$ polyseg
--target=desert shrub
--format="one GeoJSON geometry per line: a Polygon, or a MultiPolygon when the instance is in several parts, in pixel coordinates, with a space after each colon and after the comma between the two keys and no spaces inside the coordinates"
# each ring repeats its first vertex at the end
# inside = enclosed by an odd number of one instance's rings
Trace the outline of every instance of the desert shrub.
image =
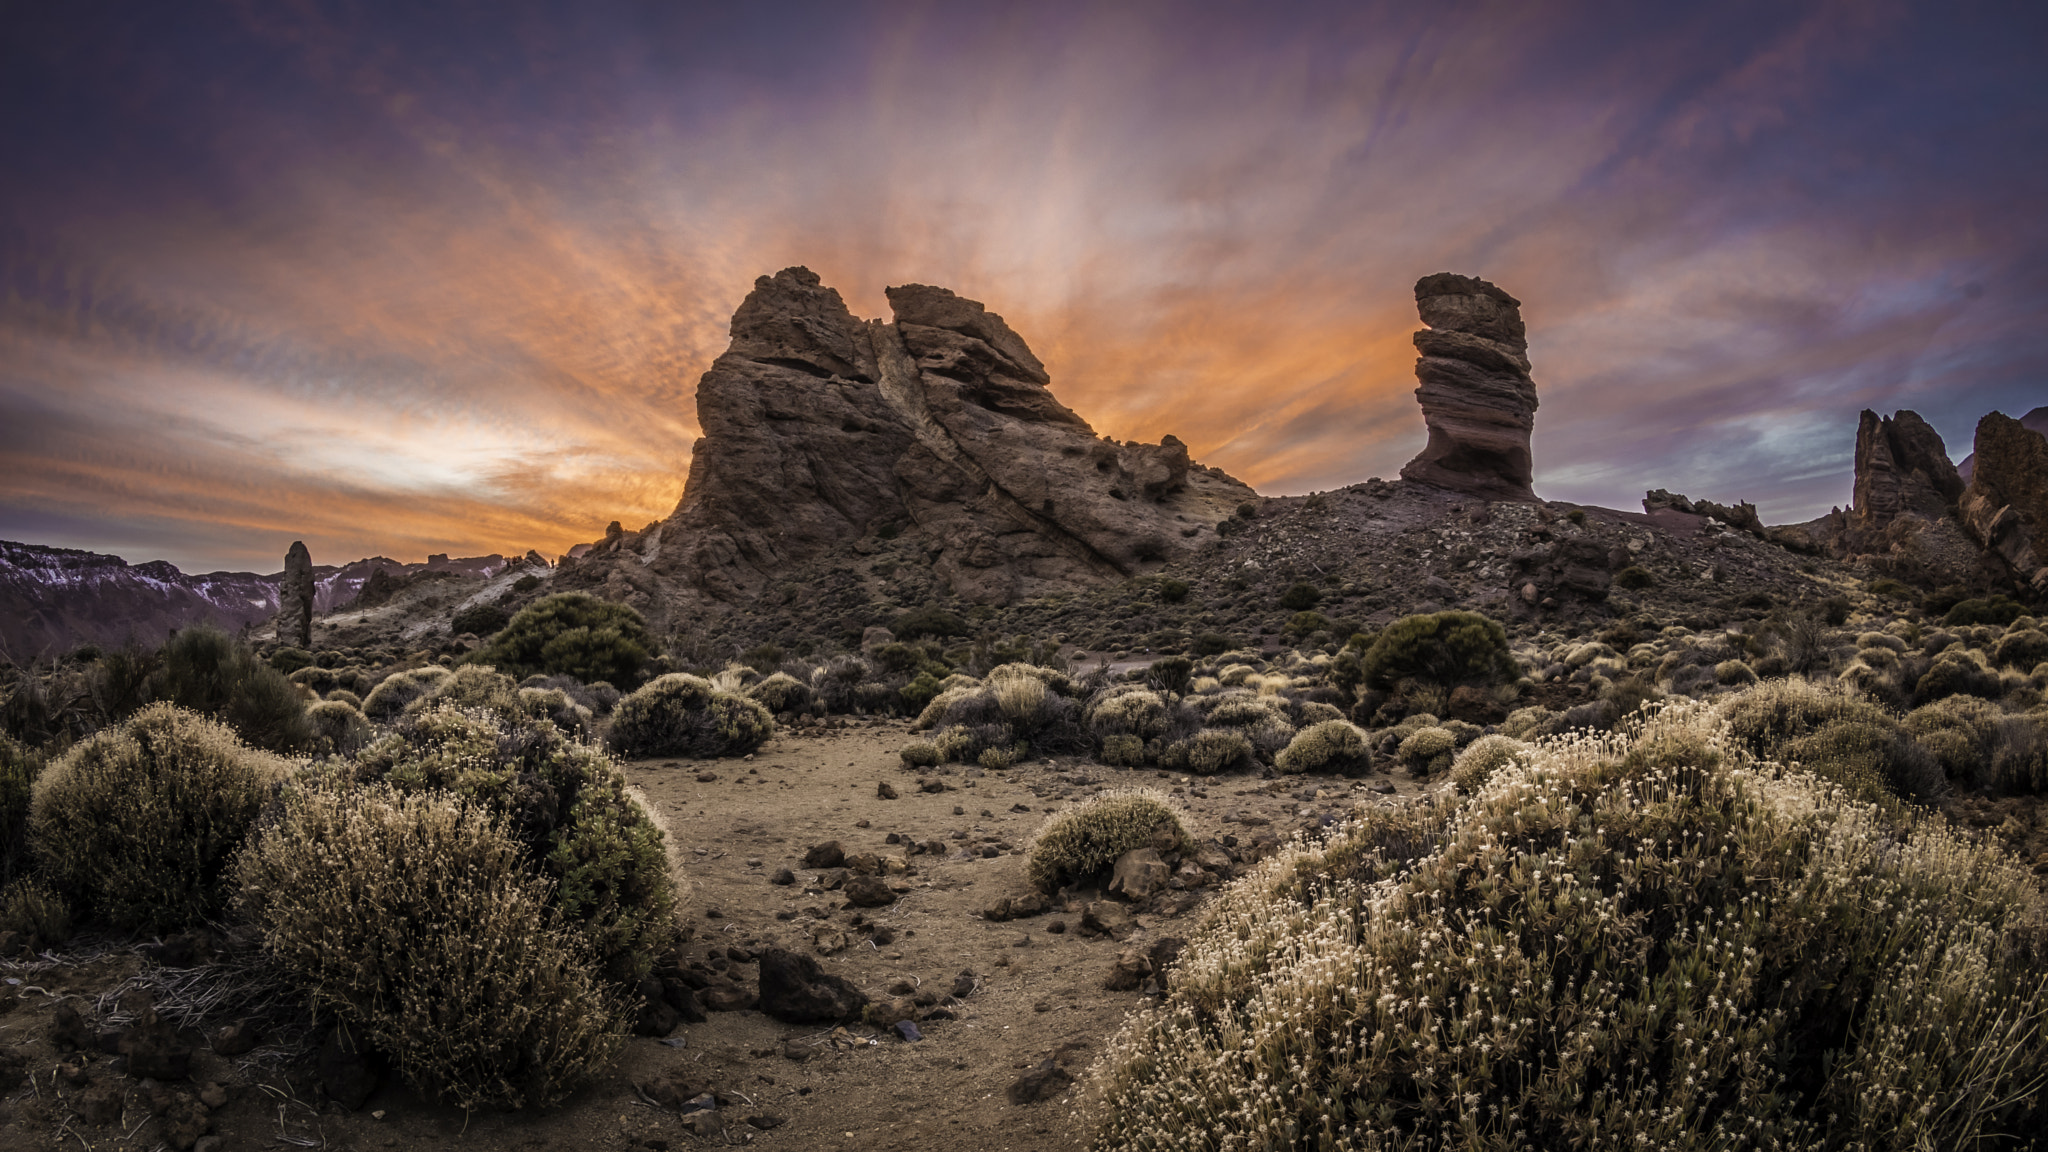
{"type": "Polygon", "coordinates": [[[1135,735],[1142,740],[1160,739],[1167,734],[1171,721],[1169,709],[1158,693],[1136,686],[1120,686],[1104,690],[1086,707],[1085,716],[1090,732],[1099,743],[1112,736],[1123,734],[1135,735]]]}
{"type": "Polygon", "coordinates": [[[356,1036],[387,1056],[407,1083],[428,1096],[462,1108],[548,1106],[558,1103],[604,1068],[621,1044],[623,1012],[582,957],[581,943],[551,914],[547,882],[524,865],[522,850],[498,814],[439,791],[411,794],[375,787],[331,791],[301,787],[288,790],[280,817],[264,831],[238,864],[242,901],[262,930],[267,948],[322,1013],[331,1013],[356,1036]]]}
{"type": "MultiPolygon", "coordinates": [[[[876,668],[864,657],[857,655],[842,655],[833,657],[812,670],[809,680],[815,702],[828,713],[882,710],[862,703],[860,690],[876,673],[876,668]]],[[[868,694],[871,700],[880,700],[890,692],[884,687],[880,692],[868,694]]]]}
{"type": "Polygon", "coordinates": [[[1316,633],[1329,631],[1336,627],[1328,617],[1318,611],[1306,609],[1291,616],[1283,629],[1288,635],[1298,638],[1308,637],[1316,633]]]}
{"type": "Polygon", "coordinates": [[[1371,752],[1358,728],[1343,719],[1327,719],[1302,728],[1276,756],[1274,765],[1284,772],[1313,773],[1338,773],[1348,776],[1363,775],[1371,767],[1371,752]]]}
{"type": "Polygon", "coordinates": [[[1016,755],[1013,749],[996,746],[983,748],[976,759],[980,767],[991,770],[1006,770],[1016,763],[1016,755]]]}
{"type": "Polygon", "coordinates": [[[1163,602],[1177,604],[1186,600],[1191,586],[1185,581],[1174,578],[1162,578],[1157,585],[1159,597],[1163,602]]]}
{"type": "Polygon", "coordinates": [[[528,573],[515,580],[511,587],[513,592],[523,594],[533,591],[539,587],[542,581],[538,574],[528,573]]]}
{"type": "Polygon", "coordinates": [[[1738,687],[1756,683],[1757,675],[1747,663],[1738,659],[1720,662],[1714,666],[1713,675],[1715,682],[1723,686],[1738,687]]]}
{"type": "Polygon", "coordinates": [[[520,709],[526,716],[548,720],[565,734],[580,738],[589,735],[594,722],[591,710],[578,702],[564,689],[521,687],[516,694],[520,709]]]}
{"type": "Polygon", "coordinates": [[[2017,668],[2030,670],[2036,665],[2048,660],[2048,634],[2034,629],[2023,629],[2009,632],[1998,640],[1992,652],[1993,663],[1999,668],[2017,668]]]}
{"type": "Polygon", "coordinates": [[[1381,632],[1361,660],[1361,674],[1366,687],[1393,691],[1406,681],[1417,681],[1442,688],[1503,682],[1512,678],[1516,670],[1502,625],[1477,613],[1458,610],[1403,617],[1381,632]]]}
{"type": "Polygon", "coordinates": [[[1990,784],[1992,755],[1998,732],[1999,709],[1989,702],[1972,696],[1956,695],[1920,707],[1907,714],[1904,723],[1906,730],[1930,754],[1948,777],[1972,787],[1984,787],[1990,784]]]}
{"type": "Polygon", "coordinates": [[[909,711],[919,714],[941,691],[940,681],[927,671],[921,671],[918,675],[898,690],[898,696],[909,711]]]}
{"type": "Polygon", "coordinates": [[[322,696],[337,686],[337,677],[332,670],[310,664],[287,675],[287,679],[294,685],[303,688],[317,696],[322,696]]]}
{"type": "Polygon", "coordinates": [[[2042,899],[2022,866],[1932,820],[1902,828],[1812,776],[1754,771],[1746,757],[1710,754],[1723,740],[1713,710],[1687,702],[1620,733],[1544,746],[1463,800],[1368,811],[1320,843],[1296,843],[1226,890],[1182,951],[1164,1001],[1132,1015],[1097,1067],[1095,1149],[1214,1149],[1223,1131],[1250,1148],[1962,1148],[2037,1124],[2044,1038],[2036,1023],[2048,1002],[2036,965],[2042,899]]]}
{"type": "Polygon", "coordinates": [[[391,674],[374,686],[363,702],[363,712],[368,719],[379,722],[389,722],[395,719],[417,700],[424,697],[453,675],[447,668],[428,666],[391,674]]]}
{"type": "Polygon", "coordinates": [[[1441,727],[1422,727],[1403,738],[1398,746],[1397,755],[1402,764],[1417,777],[1443,772],[1451,766],[1457,747],[1456,735],[1441,727]]]}
{"type": "Polygon", "coordinates": [[[629,757],[666,756],[714,757],[744,755],[760,747],[774,733],[774,717],[758,702],[714,688],[702,678],[675,672],[656,679],[620,700],[613,714],[609,740],[613,751],[629,757]]]}
{"type": "MultiPolygon", "coordinates": [[[[60,946],[72,938],[74,927],[70,907],[59,892],[35,876],[23,876],[12,880],[0,889],[0,932],[13,931],[21,933],[30,951],[39,952],[60,946]]],[[[0,955],[0,960],[14,958],[0,955]]]]}
{"type": "Polygon", "coordinates": [[[273,650],[267,658],[267,663],[276,670],[288,676],[302,669],[313,666],[315,662],[312,653],[297,647],[285,646],[273,650]]]}
{"type": "Polygon", "coordinates": [[[155,665],[149,696],[225,722],[249,745],[277,752],[299,751],[309,745],[313,734],[305,715],[306,699],[286,675],[259,658],[250,647],[217,630],[206,627],[191,627],[180,630],[164,644],[155,665]]]}
{"type": "Polygon", "coordinates": [[[1217,632],[1205,631],[1194,636],[1190,646],[1191,654],[1198,657],[1207,657],[1219,655],[1229,650],[1233,643],[1230,637],[1217,632]]]}
{"type": "Polygon", "coordinates": [[[1990,597],[1967,599],[1954,604],[1943,616],[1942,625],[1951,628],[1976,625],[2009,625],[2026,613],[2023,606],[2003,594],[1990,597]]]}
{"type": "Polygon", "coordinates": [[[1143,765],[1146,759],[1146,743],[1143,738],[1132,734],[1116,734],[1104,738],[1097,758],[1106,765],[1117,767],[1131,767],[1143,765]]]}
{"type": "Polygon", "coordinates": [[[486,602],[470,605],[453,614],[450,625],[450,633],[454,635],[472,634],[482,637],[491,637],[504,628],[512,618],[505,608],[495,603],[486,602]]]}
{"type": "Polygon", "coordinates": [[[538,673],[571,676],[586,683],[600,680],[615,684],[636,685],[650,657],[646,627],[641,615],[629,606],[600,600],[584,592],[550,594],[518,611],[490,641],[468,656],[465,662],[491,666],[516,678],[538,673]]]}
{"type": "Polygon", "coordinates": [[[2003,687],[1996,673],[1984,667],[1968,650],[1957,647],[1942,652],[1913,686],[1914,701],[1923,704],[1956,695],[1968,695],[1986,698],[1995,698],[2003,694],[2003,687]]]}
{"type": "Polygon", "coordinates": [[[853,709],[859,713],[875,715],[889,715],[897,712],[903,699],[900,691],[881,681],[865,681],[855,686],[852,697],[853,709]]]}
{"type": "Polygon", "coordinates": [[[1162,768],[1203,776],[1211,776],[1228,772],[1247,771],[1256,767],[1258,763],[1252,742],[1243,732],[1225,729],[1203,729],[1186,738],[1167,745],[1159,756],[1162,768]]]}
{"type": "Polygon", "coordinates": [[[1313,585],[1303,582],[1297,582],[1288,587],[1279,598],[1278,603],[1281,608],[1290,612],[1298,612],[1314,608],[1321,602],[1321,591],[1313,585]]]}
{"type": "Polygon", "coordinates": [[[315,733],[313,751],[323,754],[349,755],[367,743],[373,732],[372,726],[357,708],[345,702],[329,700],[313,705],[306,713],[315,733]]]}
{"type": "Polygon", "coordinates": [[[1870,631],[1859,634],[1856,639],[1858,649],[1885,649],[1894,653],[1905,653],[1908,644],[1902,637],[1885,632],[1870,631]]]}
{"type": "Polygon", "coordinates": [[[911,767],[932,767],[942,762],[942,754],[934,742],[927,739],[916,739],[909,742],[900,750],[899,755],[905,765],[911,767]]]}
{"type": "Polygon", "coordinates": [[[777,672],[747,688],[746,695],[761,704],[772,714],[803,711],[811,704],[814,694],[809,684],[783,672],[777,672]]]}
{"type": "Polygon", "coordinates": [[[1558,714],[1540,705],[1533,705],[1513,711],[1500,726],[1501,734],[1517,740],[1528,740],[1555,730],[1549,726],[1558,714]]]}
{"type": "Polygon", "coordinates": [[[1997,719],[1990,761],[1991,788],[2012,792],[2048,792],[2048,726],[2048,718],[2035,714],[2008,714],[1997,719]]]}
{"type": "Polygon", "coordinates": [[[33,784],[43,769],[45,760],[41,753],[0,732],[0,881],[11,877],[26,868],[28,849],[28,824],[33,784]]]}
{"type": "Polygon", "coordinates": [[[120,928],[175,929],[215,915],[225,906],[223,879],[228,863],[275,785],[289,770],[285,761],[243,743],[224,725],[173,705],[161,703],[147,706],[120,726],[94,734],[48,767],[34,782],[29,822],[30,843],[45,874],[90,910],[120,928]]]}
{"type": "Polygon", "coordinates": [[[1869,588],[1872,593],[1888,600],[1902,603],[1918,600],[1918,593],[1909,586],[1895,579],[1889,578],[1881,578],[1871,583],[1869,588]]]}
{"type": "Polygon", "coordinates": [[[1192,847],[1192,840],[1181,819],[1181,813],[1166,796],[1152,788],[1108,790],[1046,818],[1028,847],[1027,876],[1041,891],[1056,892],[1062,885],[1096,877],[1130,849],[1155,846],[1164,851],[1181,851],[1192,847]]]}
{"type": "Polygon", "coordinates": [[[407,712],[417,713],[432,709],[451,708],[492,713],[506,720],[515,720],[527,713],[517,681],[488,665],[463,664],[447,676],[436,681],[427,692],[407,705],[407,712]]]}
{"type": "Polygon", "coordinates": [[[900,640],[913,640],[928,636],[939,637],[964,636],[970,633],[969,625],[959,615],[932,605],[907,612],[895,619],[889,626],[890,632],[900,640]]]}
{"type": "Polygon", "coordinates": [[[1450,780],[1458,792],[1467,795],[1475,793],[1497,773],[1515,761],[1516,757],[1530,752],[1530,746],[1505,735],[1494,734],[1480,737],[1456,755],[1450,768],[1450,780]]]}
{"type": "Polygon", "coordinates": [[[1723,706],[1728,735],[1748,754],[1756,758],[1797,763],[1850,789],[1866,801],[1893,812],[1895,797],[1932,798],[1945,790],[1940,773],[1913,741],[1907,727],[1884,707],[1834,687],[1791,680],[1760,683],[1729,699],[1723,706]]]}
{"type": "Polygon", "coordinates": [[[1625,567],[1615,574],[1613,581],[1614,586],[1627,590],[1639,590],[1649,588],[1657,582],[1654,574],[1642,566],[1633,564],[1625,567]]]}
{"type": "Polygon", "coordinates": [[[1185,656],[1169,656],[1154,661],[1147,670],[1147,682],[1162,691],[1176,695],[1184,694],[1187,690],[1193,671],[1193,662],[1185,656]]]}

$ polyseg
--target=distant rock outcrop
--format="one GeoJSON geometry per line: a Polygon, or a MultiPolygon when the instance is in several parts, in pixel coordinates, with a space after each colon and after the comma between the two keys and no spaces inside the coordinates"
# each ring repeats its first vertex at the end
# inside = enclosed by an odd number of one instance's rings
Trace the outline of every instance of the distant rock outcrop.
{"type": "Polygon", "coordinates": [[[1527,341],[1517,299],[1487,281],[1441,272],[1419,280],[1414,291],[1425,330],[1416,333],[1418,390],[1429,435],[1425,449],[1400,470],[1404,479],[1494,500],[1535,502],[1530,435],[1538,402],[1527,356],[1527,341]]]}
{"type": "Polygon", "coordinates": [[[1976,427],[1973,477],[1959,504],[1959,518],[1976,541],[2011,565],[2015,575],[2038,593],[2048,593],[2048,437],[1999,412],[1987,414],[1976,427]]]}
{"type": "MultiPolygon", "coordinates": [[[[2018,422],[2024,427],[2048,437],[2048,405],[2035,408],[2018,418],[2018,422]]],[[[1975,457],[1974,451],[1956,465],[1957,474],[1966,486],[1974,477],[1975,457]]]]}
{"type": "Polygon", "coordinates": [[[727,604],[749,598],[793,568],[869,540],[915,533],[940,580],[964,600],[991,603],[1133,575],[1145,564],[1188,555],[1252,490],[1220,472],[1191,463],[1185,445],[1169,435],[1159,445],[1121,444],[1095,436],[1087,422],[1052,396],[1045,367],[1000,316],[943,288],[912,284],[887,289],[894,322],[862,321],[810,270],[798,267],[760,278],[732,319],[731,343],[698,384],[697,401],[701,429],[682,500],[670,519],[636,533],[613,532],[565,565],[572,583],[599,584],[632,601],[648,570],[727,604]]]}
{"type": "Polygon", "coordinates": [[[1860,413],[1855,452],[1855,473],[1851,522],[1852,531],[1874,535],[1880,533],[1902,514],[1910,513],[1930,521],[1953,514],[1964,488],[1940,435],[1915,412],[1902,409],[1887,419],[1868,409],[1860,413]]]}
{"type": "Polygon", "coordinates": [[[278,643],[310,649],[316,588],[309,551],[303,541],[294,541],[287,553],[279,585],[279,610],[276,621],[278,643]]]}

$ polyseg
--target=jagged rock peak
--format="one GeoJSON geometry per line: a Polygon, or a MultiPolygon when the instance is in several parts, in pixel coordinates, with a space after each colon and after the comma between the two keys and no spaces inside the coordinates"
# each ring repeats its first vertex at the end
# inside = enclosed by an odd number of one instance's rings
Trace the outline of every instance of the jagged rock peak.
{"type": "Polygon", "coordinates": [[[2002,558],[2036,594],[2048,592],[2048,437],[2003,414],[1994,411],[1979,421],[1974,440],[1975,467],[1971,483],[1959,503],[1958,518],[1979,543],[2002,558]]]}
{"type": "Polygon", "coordinates": [[[280,583],[277,628],[278,641],[282,644],[304,648],[311,647],[311,629],[316,590],[309,550],[302,541],[294,541],[288,550],[280,583]]]}
{"type": "Polygon", "coordinates": [[[1429,436],[1425,449],[1400,470],[1404,479],[1495,500],[1535,501],[1530,435],[1538,402],[1527,356],[1527,340],[1518,300],[1488,281],[1440,272],[1420,279],[1415,287],[1419,316],[1427,327],[1413,336],[1418,351],[1416,396],[1422,407],[1429,436]]]}
{"type": "Polygon", "coordinates": [[[732,320],[732,343],[700,381],[696,397],[701,428],[683,498],[667,523],[590,550],[643,556],[644,567],[725,603],[747,600],[797,566],[887,533],[911,532],[927,547],[931,569],[956,595],[987,603],[1123,577],[1196,548],[1195,538],[1254,493],[1234,479],[1191,464],[1185,445],[1169,436],[1156,446],[1105,441],[1051,393],[1046,367],[1001,316],[946,289],[916,284],[887,288],[893,321],[862,321],[808,269],[797,267],[759,278],[732,320]]]}
{"type": "Polygon", "coordinates": [[[1900,515],[1909,512],[1931,521],[1953,512],[1965,488],[1938,433],[1912,410],[1900,410],[1887,419],[1868,409],[1860,413],[1856,444],[1852,519],[1854,531],[1880,532],[1900,515]]]}

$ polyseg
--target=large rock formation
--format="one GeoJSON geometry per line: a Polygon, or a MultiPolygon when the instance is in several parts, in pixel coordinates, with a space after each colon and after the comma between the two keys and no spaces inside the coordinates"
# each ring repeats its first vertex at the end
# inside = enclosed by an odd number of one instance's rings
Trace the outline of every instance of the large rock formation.
{"type": "Polygon", "coordinates": [[[1530,435],[1537,403],[1518,300],[1487,281],[1441,272],[1419,280],[1414,291],[1425,330],[1416,333],[1418,390],[1428,431],[1427,446],[1401,470],[1402,478],[1492,500],[1535,501],[1530,435]]]}
{"type": "MultiPolygon", "coordinates": [[[[2024,427],[2048,437],[2048,405],[2035,408],[2018,418],[2018,422],[2024,427]]],[[[1956,470],[1960,479],[1967,486],[1974,478],[1975,456],[1973,452],[1956,465],[1956,470]]]]}
{"type": "Polygon", "coordinates": [[[304,648],[311,647],[311,629],[316,593],[312,562],[306,545],[301,541],[294,541],[286,555],[284,569],[279,586],[279,610],[277,618],[277,635],[279,643],[304,648]]]}
{"type": "Polygon", "coordinates": [[[1851,530],[1872,535],[1879,534],[1901,515],[1913,514],[1931,522],[1953,514],[1964,488],[1940,435],[1915,412],[1902,409],[1887,419],[1868,409],[1860,413],[1855,452],[1855,473],[1851,522],[1851,530]]]}
{"type": "Polygon", "coordinates": [[[1987,414],[1976,427],[1973,477],[1959,504],[1959,518],[1976,541],[2009,564],[2017,578],[2029,584],[2035,593],[2048,593],[2048,437],[1999,412],[1987,414]]]}
{"type": "Polygon", "coordinates": [[[575,564],[587,581],[597,562],[613,594],[647,591],[635,566],[727,603],[752,597],[769,581],[864,541],[914,532],[943,583],[966,600],[989,603],[1136,574],[1146,564],[1184,556],[1239,503],[1256,494],[1220,472],[1191,463],[1184,444],[1169,435],[1157,446],[1097,438],[1085,421],[1052,396],[1045,367],[1000,316],[945,289],[911,284],[887,290],[894,322],[862,321],[811,271],[797,266],[760,279],[732,319],[731,344],[702,378],[696,395],[701,429],[681,503],[668,520],[637,533],[611,533],[575,564]]]}

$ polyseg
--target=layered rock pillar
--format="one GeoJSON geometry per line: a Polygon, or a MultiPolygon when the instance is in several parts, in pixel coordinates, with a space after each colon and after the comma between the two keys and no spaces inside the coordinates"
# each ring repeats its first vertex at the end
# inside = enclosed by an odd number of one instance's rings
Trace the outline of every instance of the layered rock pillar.
{"type": "Polygon", "coordinates": [[[1428,431],[1427,445],[1400,471],[1403,479],[1491,500],[1535,502],[1530,438],[1537,401],[1518,300],[1488,281],[1447,273],[1423,277],[1414,288],[1424,331],[1415,332],[1417,391],[1428,431]]]}
{"type": "Polygon", "coordinates": [[[315,587],[309,551],[303,541],[295,541],[288,551],[280,584],[277,634],[279,644],[310,649],[315,587]]]}

